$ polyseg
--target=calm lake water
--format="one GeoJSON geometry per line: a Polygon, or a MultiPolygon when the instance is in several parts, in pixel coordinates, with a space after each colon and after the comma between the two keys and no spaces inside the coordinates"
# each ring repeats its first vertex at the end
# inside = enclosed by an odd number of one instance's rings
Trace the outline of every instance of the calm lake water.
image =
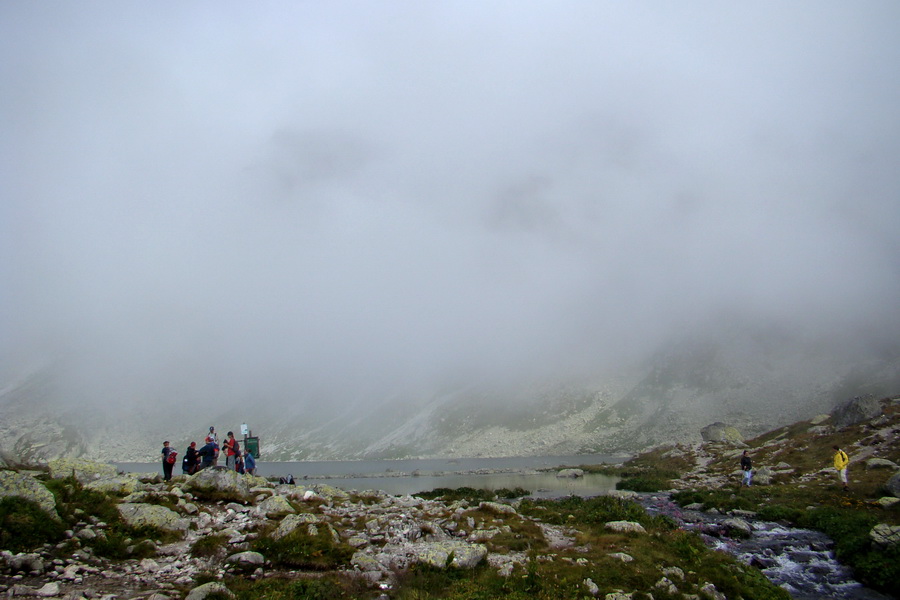
{"type": "MultiPolygon", "coordinates": [[[[605,493],[615,488],[618,477],[590,474],[578,479],[557,478],[554,473],[534,472],[535,470],[568,466],[607,464],[618,464],[626,460],[628,456],[598,455],[570,455],[572,456],[435,459],[339,461],[270,462],[258,461],[257,474],[266,477],[293,475],[298,485],[324,483],[346,490],[382,490],[390,494],[410,494],[442,487],[449,488],[468,487],[491,490],[520,487],[529,490],[535,497],[552,497],[566,495],[592,496],[605,493]]],[[[114,463],[118,469],[128,472],[146,472],[161,471],[160,463],[114,463]]],[[[180,474],[180,466],[173,471],[180,474]]]]}

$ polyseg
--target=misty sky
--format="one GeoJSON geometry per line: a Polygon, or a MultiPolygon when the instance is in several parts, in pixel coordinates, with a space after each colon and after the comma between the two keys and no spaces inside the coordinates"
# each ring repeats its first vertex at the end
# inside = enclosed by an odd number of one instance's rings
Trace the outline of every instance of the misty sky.
{"type": "Polygon", "coordinates": [[[762,322],[835,341],[878,333],[886,339],[900,336],[900,3],[884,2],[328,2],[2,2],[0,8],[0,341],[4,378],[49,361],[63,361],[98,399],[182,394],[195,401],[326,394],[339,399],[384,389],[430,389],[456,379],[587,376],[682,333],[723,321],[762,322]]]}

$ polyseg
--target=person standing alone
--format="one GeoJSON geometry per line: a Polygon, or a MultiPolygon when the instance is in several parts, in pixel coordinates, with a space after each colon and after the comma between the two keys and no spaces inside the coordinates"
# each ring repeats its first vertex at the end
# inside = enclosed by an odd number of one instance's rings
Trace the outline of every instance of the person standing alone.
{"type": "Polygon", "coordinates": [[[747,450],[744,450],[740,460],[740,464],[743,474],[741,486],[745,486],[750,487],[752,480],[752,462],[747,450]]]}
{"type": "Polygon", "coordinates": [[[841,449],[838,445],[834,445],[833,448],[835,452],[833,459],[834,468],[838,471],[839,478],[843,486],[843,490],[846,491],[849,489],[848,484],[848,475],[847,471],[849,463],[849,457],[846,452],[841,449]]]}
{"type": "Polygon", "coordinates": [[[174,451],[170,446],[170,441],[164,441],[164,445],[161,452],[164,481],[169,481],[171,480],[174,461],[170,461],[169,457],[174,451]]]}

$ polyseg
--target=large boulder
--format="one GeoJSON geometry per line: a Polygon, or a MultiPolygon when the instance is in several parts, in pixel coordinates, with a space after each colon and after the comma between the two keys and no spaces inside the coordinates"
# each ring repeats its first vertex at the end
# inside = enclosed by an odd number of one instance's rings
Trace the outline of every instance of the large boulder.
{"type": "Polygon", "coordinates": [[[55,497],[39,480],[28,474],[11,471],[0,471],[0,497],[21,497],[35,502],[46,512],[54,518],[59,519],[56,509],[55,497]]]}
{"type": "Polygon", "coordinates": [[[93,490],[108,493],[113,493],[132,494],[141,490],[145,487],[137,478],[124,475],[118,475],[110,477],[105,477],[88,482],[84,487],[93,490]]]}
{"type": "Polygon", "coordinates": [[[224,584],[218,582],[211,582],[192,588],[184,600],[204,600],[211,595],[221,596],[223,595],[233,599],[234,595],[224,584]]]}
{"type": "Polygon", "coordinates": [[[322,521],[317,515],[309,513],[301,513],[299,514],[288,514],[280,523],[276,531],[272,533],[272,538],[278,540],[288,535],[302,525],[316,524],[322,521]]]}
{"type": "Polygon", "coordinates": [[[645,528],[639,523],[631,521],[618,520],[620,521],[610,521],[605,524],[605,528],[620,533],[646,533],[645,528]]]}
{"type": "Polygon", "coordinates": [[[163,506],[138,503],[123,503],[118,505],[119,512],[123,519],[131,526],[150,526],[173,532],[185,532],[189,527],[189,521],[183,518],[177,513],[163,506]]]}
{"type": "Polygon", "coordinates": [[[208,494],[217,494],[229,497],[236,500],[243,500],[250,496],[250,490],[249,479],[233,470],[222,467],[208,467],[189,477],[183,485],[183,490],[208,494]]]}
{"type": "Polygon", "coordinates": [[[886,459],[878,458],[871,458],[866,461],[866,470],[879,469],[886,469],[895,470],[900,469],[900,465],[892,461],[886,459]]]}
{"type": "Polygon", "coordinates": [[[384,546],[383,553],[403,554],[408,564],[421,563],[438,568],[445,568],[449,566],[460,568],[473,568],[487,557],[487,547],[481,544],[473,544],[462,541],[449,541],[407,543],[396,546],[384,546]]]}
{"type": "Polygon", "coordinates": [[[115,466],[111,464],[97,462],[79,458],[60,458],[48,462],[51,477],[56,478],[63,478],[72,476],[83,484],[99,479],[117,476],[117,470],[115,466]]]}
{"type": "Polygon", "coordinates": [[[847,400],[838,405],[832,412],[834,426],[839,429],[876,418],[882,414],[883,410],[881,403],[872,396],[864,396],[847,400]]]}
{"type": "Polygon", "coordinates": [[[739,518],[730,518],[723,521],[722,524],[729,537],[738,538],[747,538],[751,537],[753,529],[749,523],[743,519],[739,518]]]}
{"type": "Polygon", "coordinates": [[[900,473],[896,473],[890,478],[889,478],[885,485],[885,487],[889,493],[896,497],[900,498],[900,473]]]}
{"type": "Polygon", "coordinates": [[[291,504],[282,496],[272,496],[259,503],[257,508],[259,512],[271,518],[277,516],[297,512],[291,504]]]}
{"type": "Polygon", "coordinates": [[[241,569],[248,570],[253,570],[263,566],[265,562],[263,555],[254,551],[246,551],[234,554],[226,558],[225,562],[236,566],[241,569]]]}
{"type": "Polygon", "coordinates": [[[559,478],[580,478],[584,476],[584,470],[577,468],[566,468],[568,469],[563,469],[557,472],[556,477],[559,478]]]}
{"type": "Polygon", "coordinates": [[[735,427],[720,422],[716,422],[705,427],[701,431],[701,436],[704,442],[723,442],[731,444],[738,444],[743,442],[743,437],[735,427]]]}
{"type": "Polygon", "coordinates": [[[878,524],[869,532],[869,538],[875,546],[883,548],[888,548],[900,545],[900,526],[893,526],[885,524],[878,524]]]}
{"type": "Polygon", "coordinates": [[[312,486],[312,490],[317,494],[329,500],[341,499],[345,499],[349,497],[349,494],[343,490],[327,484],[317,484],[312,486]]]}

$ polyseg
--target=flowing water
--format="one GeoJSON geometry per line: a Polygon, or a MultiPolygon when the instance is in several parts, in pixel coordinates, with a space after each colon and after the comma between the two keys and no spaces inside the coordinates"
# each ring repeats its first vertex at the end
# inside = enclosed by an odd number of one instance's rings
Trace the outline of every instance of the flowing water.
{"type": "Polygon", "coordinates": [[[769,580],[785,589],[795,600],[891,600],[887,596],[865,587],[854,579],[849,568],[837,562],[832,551],[833,542],[820,532],[788,527],[775,523],[740,517],[754,528],[751,537],[747,539],[721,537],[722,524],[729,516],[682,509],[673,503],[667,495],[641,495],[641,502],[650,513],[668,515],[686,529],[698,532],[711,547],[731,553],[743,562],[758,567],[769,580]]]}

